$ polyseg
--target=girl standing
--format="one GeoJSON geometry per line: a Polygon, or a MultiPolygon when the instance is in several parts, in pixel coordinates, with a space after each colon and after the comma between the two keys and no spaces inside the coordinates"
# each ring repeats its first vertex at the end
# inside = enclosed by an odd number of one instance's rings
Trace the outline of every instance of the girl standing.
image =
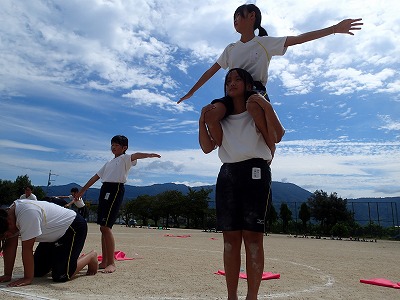
{"type": "MultiPolygon", "coordinates": [[[[218,152],[222,165],[217,179],[216,192],[217,230],[223,231],[224,247],[223,257],[228,295],[228,299],[238,299],[237,292],[241,260],[241,245],[243,240],[246,253],[246,266],[248,290],[246,300],[256,300],[261,281],[264,264],[263,238],[265,230],[265,216],[270,196],[271,174],[269,164],[272,159],[272,153],[266,146],[262,136],[256,129],[254,121],[246,109],[246,101],[256,103],[263,109],[268,131],[276,133],[276,138],[280,140],[284,134],[284,130],[270,103],[259,94],[251,92],[254,84],[251,75],[243,69],[234,68],[228,71],[225,81],[225,94],[227,99],[232,102],[233,106],[232,114],[222,120],[223,138],[218,152]]],[[[212,138],[205,122],[206,115],[212,110],[212,103],[202,109],[199,121],[199,143],[204,153],[209,153],[217,147],[216,143],[212,138]]]]}

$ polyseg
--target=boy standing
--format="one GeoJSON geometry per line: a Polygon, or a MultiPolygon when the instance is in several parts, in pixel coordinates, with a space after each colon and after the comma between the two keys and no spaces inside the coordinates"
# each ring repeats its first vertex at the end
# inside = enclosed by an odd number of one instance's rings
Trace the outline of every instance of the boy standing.
{"type": "Polygon", "coordinates": [[[97,180],[101,179],[102,183],[98,203],[98,215],[97,222],[100,226],[100,230],[102,234],[101,242],[102,246],[102,261],[99,265],[99,269],[104,269],[102,273],[113,273],[116,269],[114,258],[115,242],[112,232],[112,227],[116,220],[123,198],[125,189],[124,184],[127,180],[127,176],[131,166],[136,165],[137,159],[150,158],[160,158],[161,156],[155,153],[136,153],[129,155],[125,153],[128,148],[128,139],[122,135],[116,135],[111,140],[111,150],[115,157],[104,165],[82,188],[75,196],[76,199],[79,199],[89,187],[93,185],[97,180]]]}
{"type": "Polygon", "coordinates": [[[87,217],[87,208],[82,198],[80,197],[76,197],[76,195],[79,191],[79,189],[75,187],[74,187],[70,189],[71,195],[67,196],[56,196],[56,198],[64,199],[68,199],[71,201],[63,206],[67,207],[71,207],[73,203],[78,208],[77,210],[78,214],[80,214],[85,220],[87,217]]]}

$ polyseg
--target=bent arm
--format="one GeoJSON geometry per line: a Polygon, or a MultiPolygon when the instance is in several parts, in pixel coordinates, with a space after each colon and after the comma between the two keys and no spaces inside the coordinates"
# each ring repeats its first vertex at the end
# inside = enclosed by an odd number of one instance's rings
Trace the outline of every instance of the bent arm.
{"type": "Polygon", "coordinates": [[[203,85],[221,68],[219,64],[218,63],[214,63],[199,79],[195,84],[189,91],[185,96],[184,96],[177,102],[178,104],[183,101],[188,99],[203,85]]]}
{"type": "Polygon", "coordinates": [[[280,121],[270,102],[269,102],[262,96],[258,94],[256,94],[249,97],[248,101],[254,101],[258,103],[264,111],[266,122],[267,122],[268,134],[271,140],[275,143],[279,143],[284,135],[285,131],[285,130],[280,121]]]}
{"type": "Polygon", "coordinates": [[[202,109],[201,115],[199,121],[199,143],[202,150],[205,154],[207,154],[213,151],[216,147],[216,142],[212,139],[210,134],[207,128],[207,126],[205,122],[204,115],[208,110],[209,105],[208,105],[202,109]]]}
{"type": "Polygon", "coordinates": [[[353,30],[361,30],[360,26],[364,24],[359,22],[363,19],[359,18],[357,19],[347,19],[343,20],[335,25],[322,29],[301,34],[297,36],[288,36],[284,45],[286,47],[295,45],[300,44],[314,40],[333,34],[340,33],[345,34],[354,35],[353,30]]]}
{"type": "Polygon", "coordinates": [[[78,200],[75,200],[75,198],[68,203],[63,206],[65,207],[69,207],[76,201],[78,200]]]}

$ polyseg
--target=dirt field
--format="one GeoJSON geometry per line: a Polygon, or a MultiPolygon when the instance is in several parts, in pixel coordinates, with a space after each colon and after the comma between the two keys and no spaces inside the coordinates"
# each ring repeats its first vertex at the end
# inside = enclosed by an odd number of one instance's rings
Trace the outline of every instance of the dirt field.
{"type": "MultiPolygon", "coordinates": [[[[194,230],[165,230],[137,228],[128,228],[116,224],[113,230],[116,238],[116,249],[125,252],[127,257],[134,257],[134,260],[117,261],[117,271],[112,274],[99,273],[94,276],[81,276],[67,283],[56,284],[47,278],[35,279],[33,285],[17,288],[7,288],[5,284],[0,284],[0,299],[115,299],[167,299],[171,300],[182,299],[226,299],[225,277],[213,274],[219,269],[223,269],[222,258],[223,239],[221,233],[210,233],[194,230]],[[178,236],[190,235],[185,238],[173,237],[178,236]]],[[[400,289],[389,288],[359,283],[360,279],[385,278],[395,282],[400,281],[400,242],[389,241],[365,242],[307,239],[290,237],[282,235],[271,235],[265,238],[265,271],[281,274],[280,279],[262,281],[259,299],[370,299],[388,300],[400,299],[400,289]]],[[[90,223],[88,238],[84,251],[88,252],[93,249],[100,252],[100,233],[97,225],[90,223]]],[[[14,274],[17,278],[22,276],[21,252],[19,247],[14,274]]],[[[239,286],[239,298],[243,300],[246,292],[246,280],[241,279],[239,286]]],[[[3,270],[3,262],[1,258],[0,267],[3,270]]],[[[245,265],[244,255],[241,267],[245,265]]]]}

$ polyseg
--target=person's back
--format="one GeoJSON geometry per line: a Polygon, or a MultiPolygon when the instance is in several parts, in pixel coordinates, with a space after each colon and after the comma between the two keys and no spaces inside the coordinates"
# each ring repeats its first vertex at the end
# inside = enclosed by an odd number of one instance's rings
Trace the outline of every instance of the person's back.
{"type": "Polygon", "coordinates": [[[22,241],[35,237],[37,242],[53,242],[60,238],[65,232],[68,227],[75,219],[76,213],[70,210],[64,208],[56,204],[45,201],[38,201],[34,203],[26,199],[15,201],[15,211],[17,222],[19,226],[22,241]]]}
{"type": "Polygon", "coordinates": [[[82,217],[73,211],[47,201],[35,201],[18,199],[6,210],[0,208],[0,235],[7,239],[2,240],[4,265],[4,275],[0,277],[0,282],[11,281],[17,251],[19,235],[21,239],[24,275],[6,286],[12,287],[28,285],[32,283],[34,277],[48,276],[50,271],[54,282],[64,282],[74,277],[83,267],[88,266],[87,276],[96,274],[98,269],[97,254],[93,251],[81,257],[81,253],[87,236],[87,223],[82,217]],[[35,241],[39,244],[34,248],[35,241]]]}

